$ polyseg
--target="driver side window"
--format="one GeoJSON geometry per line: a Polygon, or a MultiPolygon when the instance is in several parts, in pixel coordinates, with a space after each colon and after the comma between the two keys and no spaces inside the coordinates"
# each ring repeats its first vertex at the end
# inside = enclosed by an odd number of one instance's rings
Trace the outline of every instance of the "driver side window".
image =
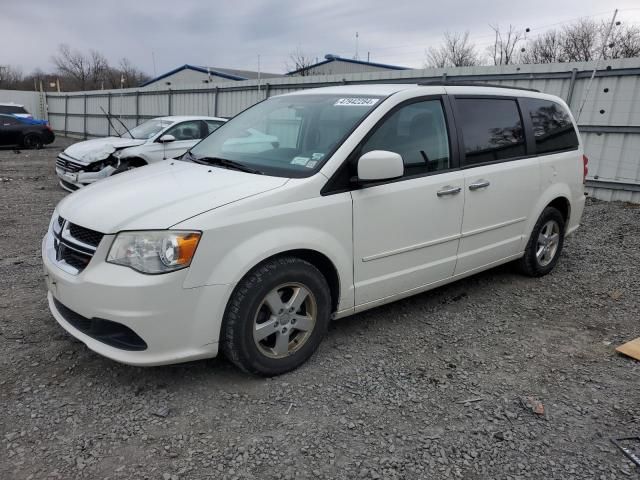
{"type": "Polygon", "coordinates": [[[442,104],[439,100],[427,100],[406,105],[401,107],[384,120],[362,147],[360,155],[375,150],[384,150],[401,154],[405,168],[405,177],[409,177],[448,169],[450,165],[450,155],[448,135],[442,104]]]}
{"type": "Polygon", "coordinates": [[[205,129],[204,123],[198,119],[193,121],[182,122],[174,126],[164,133],[167,135],[173,135],[177,141],[192,140],[198,140],[203,138],[203,129],[205,129]]]}

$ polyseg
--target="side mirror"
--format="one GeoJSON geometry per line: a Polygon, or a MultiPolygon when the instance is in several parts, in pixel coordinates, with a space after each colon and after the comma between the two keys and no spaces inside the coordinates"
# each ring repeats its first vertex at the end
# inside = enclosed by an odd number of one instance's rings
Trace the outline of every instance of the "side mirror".
{"type": "Polygon", "coordinates": [[[162,136],[158,139],[159,144],[160,143],[168,143],[173,142],[177,139],[172,135],[168,134],[166,134],[162,136]]]}
{"type": "Polygon", "coordinates": [[[373,182],[393,179],[401,177],[404,173],[404,164],[401,155],[393,152],[380,150],[375,150],[366,153],[358,159],[357,170],[358,180],[364,182],[373,182]]]}

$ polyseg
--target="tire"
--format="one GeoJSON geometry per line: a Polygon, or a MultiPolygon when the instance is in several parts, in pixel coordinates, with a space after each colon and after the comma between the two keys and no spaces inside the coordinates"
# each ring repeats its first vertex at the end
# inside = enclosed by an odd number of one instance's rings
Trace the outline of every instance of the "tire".
{"type": "Polygon", "coordinates": [[[41,136],[35,133],[30,133],[25,135],[22,141],[22,144],[25,149],[32,149],[30,148],[41,149],[43,146],[43,141],[41,136]]]}
{"type": "Polygon", "coordinates": [[[132,160],[126,160],[121,163],[118,169],[114,171],[112,175],[123,173],[141,167],[147,164],[143,161],[138,161],[134,159],[132,160]]]}
{"type": "Polygon", "coordinates": [[[539,277],[547,274],[552,271],[558,261],[563,248],[565,227],[565,220],[560,211],[553,207],[547,207],[543,211],[536,223],[526,247],[524,256],[518,262],[518,266],[523,274],[533,277],[539,277]]]}
{"type": "Polygon", "coordinates": [[[224,315],[221,340],[223,353],[234,364],[248,373],[264,376],[275,376],[293,370],[308,360],[318,347],[327,331],[331,312],[331,298],[328,283],[320,271],[310,263],[295,257],[280,257],[266,261],[247,274],[234,290],[224,315]]]}

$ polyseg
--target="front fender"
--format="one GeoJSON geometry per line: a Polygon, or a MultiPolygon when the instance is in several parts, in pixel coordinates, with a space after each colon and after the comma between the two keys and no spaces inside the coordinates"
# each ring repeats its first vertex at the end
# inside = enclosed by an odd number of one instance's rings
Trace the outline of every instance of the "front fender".
{"type": "Polygon", "coordinates": [[[340,308],[353,308],[352,221],[352,206],[351,197],[348,193],[325,196],[313,196],[303,199],[298,199],[301,192],[308,195],[310,191],[315,191],[315,185],[310,186],[308,181],[299,181],[300,185],[288,188],[278,189],[198,215],[173,226],[177,229],[202,230],[203,234],[186,278],[185,288],[219,284],[236,284],[257,264],[275,255],[294,250],[310,250],[323,255],[332,262],[340,281],[340,308]]]}
{"type": "Polygon", "coordinates": [[[143,160],[148,164],[150,163],[150,159],[146,154],[143,147],[142,149],[140,146],[136,146],[132,147],[126,148],[120,151],[118,158],[122,160],[133,158],[139,158],[143,160]]]}
{"type": "MultiPolygon", "coordinates": [[[[330,260],[338,273],[340,288],[339,310],[353,307],[353,282],[350,250],[351,244],[345,245],[336,238],[321,229],[304,226],[291,226],[267,230],[246,238],[236,245],[215,263],[215,267],[207,276],[202,276],[203,272],[193,266],[185,284],[186,288],[202,285],[229,284],[235,285],[252,269],[264,260],[283,253],[294,250],[309,250],[322,254],[330,260]]],[[[199,247],[193,265],[211,265],[207,252],[201,252],[199,247]]]]}

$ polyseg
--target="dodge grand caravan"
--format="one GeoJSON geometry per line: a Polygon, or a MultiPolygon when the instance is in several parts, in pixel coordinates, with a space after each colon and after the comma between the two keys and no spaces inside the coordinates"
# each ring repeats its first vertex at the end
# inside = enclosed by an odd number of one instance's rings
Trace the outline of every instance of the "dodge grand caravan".
{"type": "Polygon", "coordinates": [[[182,158],[130,171],[77,191],[58,203],[42,245],[50,311],[61,326],[97,353],[131,365],[158,365],[212,357],[220,351],[239,367],[255,374],[276,375],[298,367],[314,353],[332,320],[434,288],[506,262],[516,261],[524,273],[533,277],[548,274],[558,262],[565,236],[578,228],[584,205],[583,184],[587,166],[574,120],[565,103],[557,97],[527,90],[442,84],[438,85],[376,85],[321,88],[269,98],[233,118],[187,152],[182,158]],[[271,140],[258,145],[250,140],[258,133],[271,140]]]}

